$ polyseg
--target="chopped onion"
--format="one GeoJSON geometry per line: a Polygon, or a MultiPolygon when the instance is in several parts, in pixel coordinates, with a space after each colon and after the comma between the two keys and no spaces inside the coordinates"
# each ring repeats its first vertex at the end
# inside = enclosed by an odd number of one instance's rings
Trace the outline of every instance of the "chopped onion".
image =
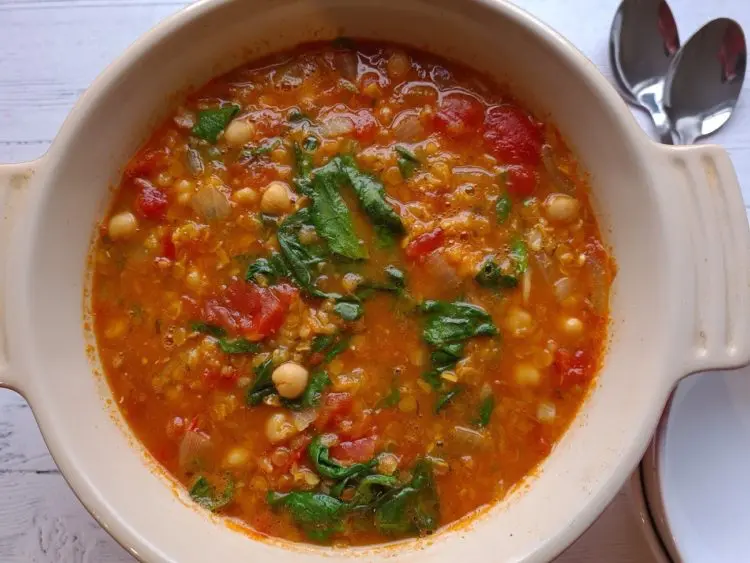
{"type": "Polygon", "coordinates": [[[292,413],[293,423],[297,430],[300,432],[304,431],[307,428],[316,420],[317,416],[317,411],[314,409],[308,409],[301,411],[296,411],[292,413]]]}
{"type": "Polygon", "coordinates": [[[554,157],[551,146],[545,144],[542,148],[542,160],[545,168],[560,191],[569,195],[575,193],[575,187],[572,181],[566,175],[561,172],[556,163],[554,157]]]}
{"type": "Polygon", "coordinates": [[[194,469],[196,464],[209,453],[213,445],[211,439],[208,435],[202,433],[194,430],[188,430],[184,435],[180,444],[178,454],[178,462],[181,470],[186,471],[194,469]]]}
{"type": "Polygon", "coordinates": [[[226,218],[229,214],[231,209],[229,201],[227,197],[222,191],[211,185],[205,185],[191,198],[191,206],[197,213],[207,220],[220,220],[226,218]]]}
{"type": "Polygon", "coordinates": [[[572,284],[570,278],[566,277],[562,277],[553,283],[553,288],[555,296],[558,302],[562,302],[571,295],[572,289],[572,284]]]}
{"type": "Polygon", "coordinates": [[[552,403],[547,402],[543,402],[538,405],[537,412],[537,419],[541,422],[551,422],[555,419],[556,415],[556,406],[552,403]]]}
{"type": "Polygon", "coordinates": [[[455,426],[450,433],[451,438],[455,441],[457,445],[473,448],[478,448],[486,445],[486,437],[483,433],[471,428],[462,426],[455,426]]]}
{"type": "Polygon", "coordinates": [[[284,90],[291,90],[300,87],[306,79],[317,71],[317,67],[313,62],[303,60],[291,63],[281,68],[275,75],[273,79],[274,85],[278,88],[284,90]]]}
{"type": "Polygon", "coordinates": [[[439,282],[441,286],[447,289],[452,289],[458,287],[461,281],[455,269],[450,265],[446,261],[441,254],[433,252],[425,258],[424,265],[429,274],[439,282]]]}
{"type": "Polygon", "coordinates": [[[393,133],[397,140],[405,142],[414,142],[422,140],[425,136],[426,132],[416,112],[410,110],[402,112],[394,119],[392,127],[393,133]]]}
{"type": "Polygon", "coordinates": [[[354,122],[348,117],[334,114],[325,119],[321,128],[321,134],[326,137],[337,137],[351,134],[354,130],[354,122]]]}
{"type": "Polygon", "coordinates": [[[534,262],[542,274],[545,282],[549,285],[553,285],[560,276],[559,271],[551,259],[543,252],[532,252],[530,255],[534,261],[534,262]]]}

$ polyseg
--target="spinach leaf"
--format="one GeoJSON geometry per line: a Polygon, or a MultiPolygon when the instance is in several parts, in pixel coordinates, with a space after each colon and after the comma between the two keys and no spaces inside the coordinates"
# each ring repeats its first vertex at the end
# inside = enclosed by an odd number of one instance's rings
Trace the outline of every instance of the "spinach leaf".
{"type": "Polygon", "coordinates": [[[439,524],[439,503],[432,475],[432,466],[427,460],[421,460],[414,467],[412,481],[407,485],[386,494],[383,500],[375,510],[375,525],[380,532],[392,535],[401,535],[411,533],[427,533],[435,530],[439,524]]]}
{"type": "Polygon", "coordinates": [[[333,344],[335,340],[335,336],[331,334],[321,334],[314,337],[311,344],[311,351],[315,353],[322,352],[327,348],[333,344]]]}
{"type": "Polygon", "coordinates": [[[373,176],[359,170],[353,158],[349,156],[339,157],[341,169],[348,179],[363,209],[376,226],[384,227],[394,234],[401,234],[405,231],[400,217],[385,199],[385,190],[383,184],[373,176]]]}
{"type": "Polygon", "coordinates": [[[381,499],[383,495],[399,486],[399,482],[396,477],[377,474],[365,476],[357,486],[356,490],[349,504],[350,508],[354,509],[361,508],[370,508],[381,499]]]}
{"type": "Polygon", "coordinates": [[[213,144],[217,142],[218,136],[225,128],[236,114],[240,111],[240,107],[235,104],[199,111],[198,120],[192,130],[192,134],[213,144]]]}
{"type": "Polygon", "coordinates": [[[292,276],[299,286],[315,296],[322,296],[321,292],[314,287],[311,266],[324,261],[324,252],[321,248],[310,245],[304,245],[299,241],[298,234],[302,226],[312,225],[309,208],[303,208],[286,218],[281,224],[277,232],[277,237],[283,258],[292,276]]]}
{"type": "Polygon", "coordinates": [[[220,348],[224,353],[231,354],[243,354],[256,353],[260,351],[260,345],[257,343],[249,341],[243,338],[233,339],[220,338],[218,343],[220,348]]]}
{"type": "Polygon", "coordinates": [[[310,350],[314,353],[320,353],[324,355],[323,360],[319,363],[324,364],[329,362],[338,355],[348,349],[351,337],[346,335],[319,335],[313,338],[310,350]]]}
{"type": "Polygon", "coordinates": [[[401,174],[402,178],[407,179],[413,175],[414,171],[421,163],[417,157],[407,148],[400,146],[396,146],[394,151],[398,154],[397,165],[401,174]]]}
{"type": "Polygon", "coordinates": [[[476,421],[476,425],[480,427],[485,427],[489,424],[491,417],[493,411],[495,406],[495,400],[493,395],[490,395],[481,401],[479,408],[479,415],[476,421]]]}
{"type": "Polygon", "coordinates": [[[384,270],[387,276],[394,287],[399,288],[404,288],[406,284],[406,277],[403,271],[392,265],[388,265],[384,270]]]}
{"type": "Polygon", "coordinates": [[[338,339],[335,344],[328,349],[325,354],[324,359],[324,363],[328,363],[334,358],[341,353],[349,349],[349,346],[351,338],[348,334],[338,339]]]}
{"type": "Polygon", "coordinates": [[[319,475],[337,481],[359,474],[369,472],[376,463],[375,459],[365,463],[356,463],[348,466],[344,466],[331,459],[329,455],[329,448],[322,443],[321,436],[316,436],[308,446],[308,455],[319,475]]]}
{"type": "Polygon", "coordinates": [[[294,183],[300,193],[304,195],[311,196],[310,180],[310,176],[313,169],[313,161],[312,156],[308,150],[295,142],[293,147],[295,166],[295,174],[294,183]]]}
{"type": "Polygon", "coordinates": [[[312,201],[311,212],[311,217],[317,232],[328,244],[331,251],[343,257],[355,260],[363,259],[368,256],[367,250],[355,232],[351,214],[339,190],[342,182],[338,159],[333,159],[329,163],[313,172],[310,188],[312,201]]]}
{"type": "Polygon", "coordinates": [[[272,381],[273,365],[270,357],[255,368],[255,379],[252,385],[248,390],[247,395],[246,402],[250,405],[254,406],[260,404],[266,396],[275,393],[275,388],[272,381]]]}
{"type": "Polygon", "coordinates": [[[516,272],[519,276],[527,271],[528,267],[528,251],[526,243],[520,239],[515,239],[511,244],[509,256],[511,260],[515,263],[516,272]]]}
{"type": "Polygon", "coordinates": [[[305,138],[302,145],[303,149],[308,152],[313,152],[319,147],[320,143],[318,139],[314,136],[310,135],[305,138]]]}
{"type": "Polygon", "coordinates": [[[322,393],[326,386],[330,385],[331,381],[325,371],[316,371],[311,375],[308,383],[303,393],[299,398],[291,400],[289,399],[282,399],[282,404],[289,409],[299,411],[307,408],[311,408],[319,406],[322,393]]]}
{"type": "Polygon", "coordinates": [[[402,297],[405,293],[406,278],[404,273],[393,265],[389,265],[384,269],[386,280],[385,282],[367,281],[362,282],[358,287],[356,294],[358,298],[363,299],[367,298],[375,291],[393,292],[402,297]]]}
{"type": "Polygon", "coordinates": [[[318,541],[326,541],[332,534],[343,530],[342,519],[346,511],[346,504],[337,498],[322,493],[308,492],[292,492],[285,494],[269,491],[267,495],[267,502],[273,507],[282,507],[287,510],[295,522],[306,534],[309,538],[318,541]]]}
{"type": "Polygon", "coordinates": [[[441,393],[439,396],[434,408],[434,412],[437,414],[447,406],[457,396],[461,394],[464,390],[462,386],[456,385],[450,389],[441,393]]]}
{"type": "Polygon", "coordinates": [[[199,476],[189,490],[190,497],[197,503],[204,508],[213,512],[216,512],[228,505],[232,500],[234,493],[234,481],[228,478],[224,490],[218,497],[214,488],[204,476],[199,476]]]}
{"type": "Polygon", "coordinates": [[[335,304],[334,308],[334,312],[343,319],[347,321],[355,321],[361,317],[363,313],[363,308],[361,303],[353,301],[344,301],[342,300],[335,304]]]}
{"type": "Polygon", "coordinates": [[[273,141],[254,147],[246,149],[241,152],[241,157],[246,160],[251,160],[263,156],[270,154],[273,150],[280,146],[281,142],[279,139],[274,139],[273,141]]]}
{"type": "Polygon", "coordinates": [[[426,342],[436,347],[440,347],[472,337],[481,335],[492,336],[497,334],[497,330],[489,314],[480,307],[469,303],[457,301],[453,302],[436,301],[430,300],[422,303],[422,311],[428,315],[423,330],[423,336],[426,342]]]}
{"type": "Polygon", "coordinates": [[[441,388],[443,381],[441,377],[442,373],[453,368],[462,357],[464,349],[464,342],[454,342],[456,343],[447,344],[432,351],[431,356],[432,369],[421,376],[436,390],[441,388]]]}
{"type": "Polygon", "coordinates": [[[291,273],[280,253],[273,252],[269,258],[258,258],[248,266],[245,277],[246,281],[250,282],[259,283],[258,275],[263,276],[269,284],[274,284],[280,278],[287,278],[291,277],[291,273]]]}
{"type": "Polygon", "coordinates": [[[496,216],[499,223],[504,223],[508,218],[510,214],[512,203],[510,198],[507,194],[503,194],[497,199],[496,204],[496,216]]]}
{"type": "Polygon", "coordinates": [[[394,247],[396,243],[396,237],[394,233],[386,227],[382,225],[374,225],[375,237],[375,244],[378,249],[390,249],[394,247]]]}
{"type": "Polygon", "coordinates": [[[219,338],[226,336],[226,330],[220,326],[206,323],[198,321],[195,321],[190,323],[191,330],[202,333],[207,334],[214,337],[219,338]]]}
{"type": "Polygon", "coordinates": [[[485,287],[502,288],[515,288],[518,284],[518,277],[503,273],[500,267],[492,256],[485,259],[480,268],[479,272],[476,274],[475,279],[479,284],[485,287]]]}

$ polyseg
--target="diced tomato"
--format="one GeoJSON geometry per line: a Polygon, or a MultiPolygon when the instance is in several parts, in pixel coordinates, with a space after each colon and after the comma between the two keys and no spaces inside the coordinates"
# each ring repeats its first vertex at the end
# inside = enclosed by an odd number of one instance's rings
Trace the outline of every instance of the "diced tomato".
{"type": "Polygon", "coordinates": [[[562,389],[568,389],[576,385],[584,385],[589,381],[594,371],[592,362],[589,354],[584,349],[578,349],[571,353],[570,351],[564,348],[560,348],[555,352],[554,363],[554,373],[557,379],[555,382],[558,387],[562,389]]]}
{"type": "Polygon", "coordinates": [[[279,468],[282,474],[287,473],[294,463],[299,463],[306,452],[307,447],[312,440],[312,437],[307,434],[302,434],[294,437],[289,445],[290,451],[289,459],[284,465],[279,468]]]}
{"type": "Polygon", "coordinates": [[[278,176],[274,164],[264,160],[252,160],[248,162],[244,161],[235,162],[229,165],[227,170],[230,183],[237,188],[246,187],[250,187],[259,188],[266,185],[278,176]]]}
{"type": "Polygon", "coordinates": [[[435,250],[443,245],[445,238],[445,232],[439,227],[431,231],[418,236],[409,242],[405,250],[406,256],[413,260],[421,260],[435,250]]]}
{"type": "Polygon", "coordinates": [[[138,215],[145,219],[156,220],[162,219],[166,214],[169,202],[166,194],[147,181],[139,178],[134,181],[140,187],[140,191],[135,201],[135,210],[138,215]]]}
{"type": "Polygon", "coordinates": [[[483,109],[482,105],[477,99],[466,94],[453,93],[445,96],[440,100],[434,122],[437,129],[450,137],[456,138],[468,134],[476,133],[482,124],[483,109]]]}
{"type": "Polygon", "coordinates": [[[315,424],[316,428],[320,430],[326,428],[330,424],[335,424],[338,419],[351,411],[353,404],[352,396],[348,393],[340,393],[334,392],[326,395],[323,405],[318,414],[315,424]]]}
{"type": "Polygon", "coordinates": [[[201,378],[205,385],[210,389],[218,389],[229,390],[234,388],[239,377],[239,372],[233,368],[232,369],[206,368],[201,375],[201,378]]]}
{"type": "Polygon", "coordinates": [[[261,340],[276,333],[283,323],[293,296],[298,291],[291,286],[284,284],[268,288],[264,288],[235,278],[228,286],[221,298],[208,300],[204,308],[204,318],[207,322],[220,325],[231,331],[239,332],[251,340],[261,340]]]}
{"type": "Polygon", "coordinates": [[[124,172],[127,177],[147,176],[154,175],[167,167],[169,163],[169,150],[166,148],[150,149],[139,152],[128,164],[124,172]]]}
{"type": "Polygon", "coordinates": [[[365,109],[361,109],[349,115],[354,123],[355,131],[355,135],[357,139],[363,142],[371,142],[374,138],[377,132],[378,124],[375,118],[369,110],[365,109]]]}
{"type": "Polygon", "coordinates": [[[355,463],[368,461],[373,458],[378,438],[375,436],[369,436],[358,440],[342,442],[330,449],[330,455],[335,459],[342,462],[348,462],[355,463]]]}
{"type": "Polygon", "coordinates": [[[542,136],[540,125],[521,109],[516,106],[504,105],[491,107],[486,114],[484,124],[485,128],[484,139],[490,151],[504,163],[515,164],[524,164],[535,166],[539,163],[541,158],[542,136]]]}
{"type": "Polygon", "coordinates": [[[525,165],[511,165],[506,169],[507,177],[507,189],[513,195],[520,198],[524,198],[532,195],[536,188],[538,179],[536,171],[532,167],[525,165]]]}
{"type": "Polygon", "coordinates": [[[165,234],[162,239],[162,256],[171,260],[175,260],[176,256],[176,250],[175,245],[172,239],[172,232],[168,230],[165,234]]]}

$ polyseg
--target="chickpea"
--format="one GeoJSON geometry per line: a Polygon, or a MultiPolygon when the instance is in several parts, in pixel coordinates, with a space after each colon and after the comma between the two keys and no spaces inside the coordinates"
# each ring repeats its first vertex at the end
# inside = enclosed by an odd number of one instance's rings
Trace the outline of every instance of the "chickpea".
{"type": "Polygon", "coordinates": [[[138,226],[138,222],[133,213],[125,211],[114,215],[110,220],[108,226],[108,236],[114,240],[120,240],[130,238],[137,230],[138,226]]]}
{"type": "Polygon", "coordinates": [[[547,217],[552,221],[563,223],[570,223],[578,218],[580,209],[580,203],[574,197],[564,194],[551,194],[546,200],[544,204],[547,217]]]}
{"type": "Polygon", "coordinates": [[[278,181],[273,181],[268,185],[261,198],[260,206],[263,213],[274,215],[279,215],[291,211],[293,206],[292,197],[286,183],[278,181]]]}
{"type": "Polygon", "coordinates": [[[233,120],[227,127],[224,133],[224,137],[227,143],[232,146],[241,146],[252,140],[255,134],[255,128],[253,124],[245,119],[243,118],[233,120]]]}
{"type": "Polygon", "coordinates": [[[531,314],[527,311],[517,306],[514,306],[509,309],[504,321],[505,328],[516,338],[522,338],[528,336],[531,332],[533,328],[533,319],[531,314]]]}
{"type": "Polygon", "coordinates": [[[293,436],[297,431],[288,414],[283,412],[279,412],[271,415],[267,420],[265,430],[266,436],[270,442],[274,444],[282,442],[293,436]]]}
{"type": "Polygon", "coordinates": [[[224,465],[233,468],[238,468],[246,465],[250,459],[250,452],[246,448],[237,446],[231,448],[227,453],[224,459],[224,465]]]}
{"type": "Polygon", "coordinates": [[[514,370],[514,378],[517,383],[521,385],[535,386],[538,385],[541,379],[541,375],[538,369],[531,364],[527,363],[520,363],[515,365],[514,370]]]}
{"type": "Polygon", "coordinates": [[[560,328],[565,335],[571,338],[578,338],[583,335],[584,328],[584,324],[579,318],[575,317],[564,317],[560,319],[560,328]]]}
{"type": "Polygon", "coordinates": [[[309,377],[308,370],[302,366],[294,362],[287,362],[278,366],[272,373],[272,380],[281,397],[289,399],[293,399],[301,395],[304,391],[307,385],[309,377]]]}
{"type": "Polygon", "coordinates": [[[258,198],[258,194],[253,188],[246,187],[237,191],[232,194],[232,199],[237,203],[241,205],[249,205],[254,203],[258,198]]]}

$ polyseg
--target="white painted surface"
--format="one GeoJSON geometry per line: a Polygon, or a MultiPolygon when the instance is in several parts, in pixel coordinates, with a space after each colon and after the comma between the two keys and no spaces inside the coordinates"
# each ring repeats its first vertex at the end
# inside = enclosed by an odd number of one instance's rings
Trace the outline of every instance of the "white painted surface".
{"type": "MultiPolygon", "coordinates": [[[[176,0],[0,0],[0,162],[17,162],[41,156],[76,99],[101,70],[137,36],[185,4],[176,0]]],[[[0,390],[0,563],[94,562],[113,563],[133,561],[84,510],[65,483],[48,454],[29,409],[18,395],[0,390]]],[[[629,493],[623,492],[590,530],[559,559],[563,563],[611,562],[616,563],[652,563],[653,559],[630,507],[629,493]]],[[[588,55],[607,75],[607,39],[609,23],[619,0],[518,0],[517,3],[550,24],[588,55]]],[[[683,41],[708,18],[731,16],[750,30],[750,4],[733,0],[719,0],[709,3],[698,0],[671,0],[683,41]]],[[[750,199],[750,104],[747,93],[739,105],[735,119],[712,139],[730,150],[747,203],[750,199]]]]}

